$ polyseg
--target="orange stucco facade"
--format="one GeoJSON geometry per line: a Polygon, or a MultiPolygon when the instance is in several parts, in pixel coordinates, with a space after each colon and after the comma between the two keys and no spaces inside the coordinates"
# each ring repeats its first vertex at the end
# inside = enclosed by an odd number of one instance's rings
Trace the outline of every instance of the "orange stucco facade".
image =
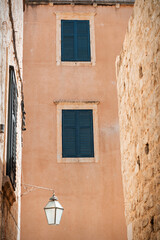
{"type": "Polygon", "coordinates": [[[48,226],[43,208],[47,203],[52,192],[41,189],[30,192],[22,196],[22,217],[21,222],[22,228],[21,239],[24,240],[54,240],[123,240],[127,239],[123,200],[123,194],[121,172],[119,138],[118,112],[115,70],[115,58],[119,54],[127,27],[128,20],[132,12],[132,7],[128,6],[120,6],[120,9],[113,6],[74,6],[62,5],[56,6],[46,5],[26,6],[24,17],[24,80],[25,102],[27,116],[26,125],[28,130],[24,133],[23,146],[23,152],[22,183],[36,185],[54,189],[59,199],[59,201],[65,209],[59,226],[48,226]],[[97,109],[98,123],[98,138],[94,140],[98,142],[99,151],[98,156],[98,162],[58,162],[57,159],[57,105],[53,102],[62,100],[68,102],[98,101],[97,109]],[[81,64],[80,66],[57,64],[56,60],[59,53],[57,47],[57,28],[56,19],[57,13],[85,14],[94,13],[95,63],[90,65],[81,64]]]}

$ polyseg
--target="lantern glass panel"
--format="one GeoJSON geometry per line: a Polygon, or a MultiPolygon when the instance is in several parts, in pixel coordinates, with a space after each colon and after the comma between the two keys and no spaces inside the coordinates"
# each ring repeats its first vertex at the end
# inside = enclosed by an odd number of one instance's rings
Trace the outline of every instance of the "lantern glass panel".
{"type": "Polygon", "coordinates": [[[48,224],[55,224],[55,208],[51,208],[49,209],[45,209],[46,216],[47,218],[48,224]]]}
{"type": "Polygon", "coordinates": [[[57,207],[56,212],[56,224],[60,224],[61,217],[63,212],[63,209],[58,209],[57,207]]]}

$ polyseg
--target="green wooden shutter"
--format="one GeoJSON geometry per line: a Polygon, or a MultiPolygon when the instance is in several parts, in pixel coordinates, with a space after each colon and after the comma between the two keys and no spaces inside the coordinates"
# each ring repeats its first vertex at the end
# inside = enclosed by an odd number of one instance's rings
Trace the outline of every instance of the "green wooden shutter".
{"type": "Polygon", "coordinates": [[[76,113],[78,113],[79,137],[78,141],[79,143],[79,149],[78,147],[79,152],[78,153],[79,157],[94,157],[94,152],[93,135],[93,119],[92,110],[80,110],[76,113]]]}
{"type": "Polygon", "coordinates": [[[61,20],[61,61],[91,61],[90,46],[90,31],[89,20],[61,20]]]}
{"type": "Polygon", "coordinates": [[[94,152],[93,133],[93,117],[92,110],[62,110],[62,157],[94,157],[94,152]]]}
{"type": "Polygon", "coordinates": [[[7,175],[9,176],[14,189],[15,189],[16,183],[16,151],[17,133],[17,109],[18,105],[17,98],[17,91],[16,80],[15,76],[14,69],[13,67],[10,67],[9,74],[10,78],[9,79],[9,96],[8,115],[8,131],[7,150],[7,175]]]}
{"type": "Polygon", "coordinates": [[[77,155],[76,148],[76,112],[71,110],[62,110],[62,157],[75,157],[77,155]]]}
{"type": "Polygon", "coordinates": [[[75,57],[75,46],[74,48],[75,43],[74,28],[75,28],[73,20],[61,20],[61,60],[64,61],[73,61],[75,57]]]}
{"type": "Polygon", "coordinates": [[[90,32],[89,21],[87,20],[79,20],[81,21],[76,21],[77,31],[77,60],[80,61],[89,61],[91,60],[90,51],[90,32]]]}

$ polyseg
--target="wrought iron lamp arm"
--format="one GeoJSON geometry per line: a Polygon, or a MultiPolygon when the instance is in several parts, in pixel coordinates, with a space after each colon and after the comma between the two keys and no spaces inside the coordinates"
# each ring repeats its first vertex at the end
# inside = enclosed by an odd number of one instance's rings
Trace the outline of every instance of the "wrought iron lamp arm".
{"type": "Polygon", "coordinates": [[[28,186],[29,187],[31,188],[25,192],[21,194],[21,197],[26,194],[27,194],[32,191],[36,189],[41,189],[51,191],[54,193],[55,193],[53,189],[39,186],[35,185],[22,183],[21,186],[25,186],[24,187],[26,190],[28,186]]]}

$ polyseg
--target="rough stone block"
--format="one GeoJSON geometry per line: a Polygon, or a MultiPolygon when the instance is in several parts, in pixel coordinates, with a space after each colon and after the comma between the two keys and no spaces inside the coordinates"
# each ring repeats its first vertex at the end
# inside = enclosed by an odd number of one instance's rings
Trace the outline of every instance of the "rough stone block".
{"type": "Polygon", "coordinates": [[[134,13],[128,24],[128,30],[125,37],[121,54],[118,58],[119,62],[117,74],[118,99],[119,103],[120,135],[121,149],[123,170],[122,175],[126,177],[123,179],[124,189],[128,189],[124,193],[125,201],[132,203],[131,207],[127,211],[126,219],[133,219],[133,239],[138,240],[154,240],[160,238],[160,173],[160,143],[159,145],[160,133],[159,129],[160,123],[160,82],[159,80],[160,58],[159,54],[160,50],[159,38],[160,40],[160,22],[159,18],[160,8],[159,0],[153,0],[143,1],[136,0],[134,8],[134,13]],[[139,157],[139,164],[137,167],[137,157],[139,157]],[[138,228],[141,221],[142,229],[138,228]]]}

